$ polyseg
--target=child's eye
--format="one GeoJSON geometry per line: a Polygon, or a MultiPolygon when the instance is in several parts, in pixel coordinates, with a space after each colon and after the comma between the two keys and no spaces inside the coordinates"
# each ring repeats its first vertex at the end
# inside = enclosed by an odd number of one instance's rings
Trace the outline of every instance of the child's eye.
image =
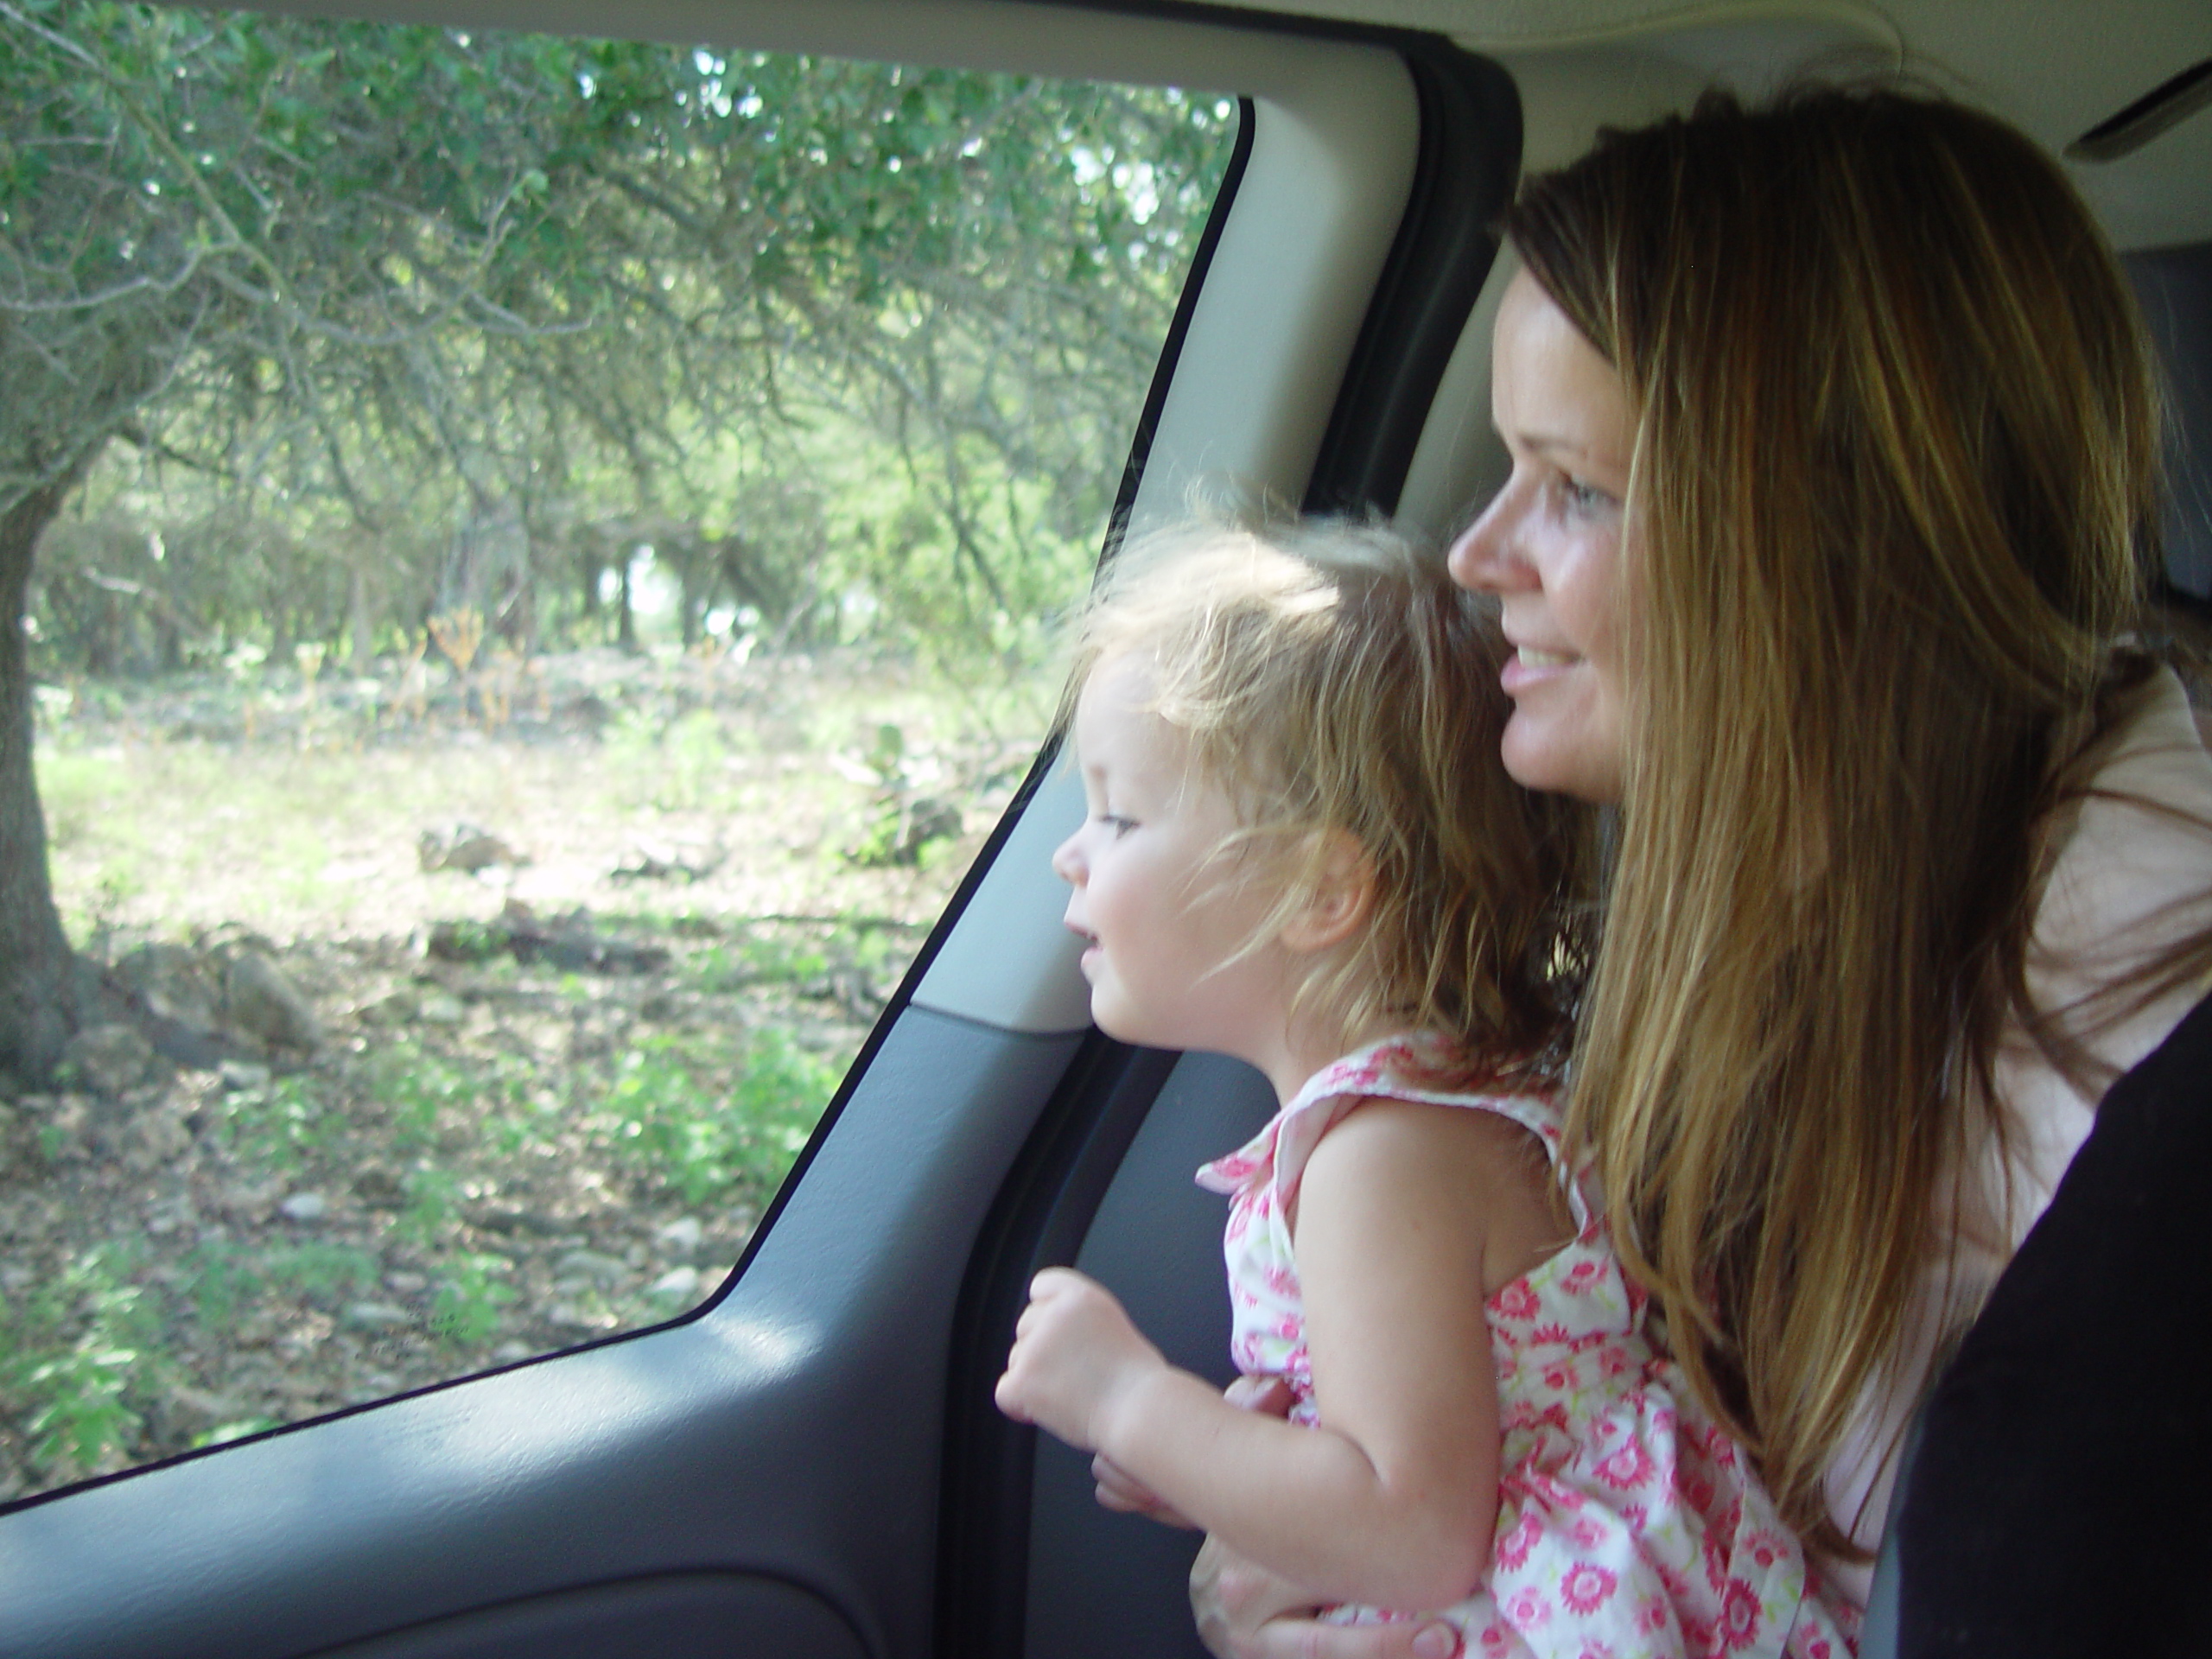
{"type": "Polygon", "coordinates": [[[1103,812],[1096,815],[1097,821],[1111,830],[1116,839],[1127,835],[1137,827],[1137,821],[1123,816],[1103,812]]]}

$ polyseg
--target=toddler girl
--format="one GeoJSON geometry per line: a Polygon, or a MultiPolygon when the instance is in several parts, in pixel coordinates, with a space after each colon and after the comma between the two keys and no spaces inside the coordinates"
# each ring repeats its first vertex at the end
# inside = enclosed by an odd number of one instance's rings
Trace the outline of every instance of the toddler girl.
{"type": "Polygon", "coordinates": [[[1295,1401],[1287,1421],[1236,1409],[1198,1377],[1170,1368],[1102,1287],[1065,1268],[1039,1274],[996,1396],[1002,1409],[1095,1453],[1101,1502],[1204,1528],[1251,1560],[1335,1599],[1347,1622],[1441,1610],[1471,1655],[1618,1656],[1750,1652],[1843,1659],[1853,1627],[1758,1485],[1745,1452],[1710,1423],[1643,1329],[1643,1301],[1560,1159],[1556,1084],[1580,942],[1559,920],[1579,838],[1567,807],[1512,786],[1499,765],[1500,653],[1476,601],[1386,531],[1336,524],[1277,533],[1187,531],[1122,554],[1087,613],[1069,697],[1089,816],[1056,854],[1099,1027],[1123,1041],[1226,1052],[1258,1066],[1284,1103],[1258,1137],[1198,1176],[1232,1198],[1226,1240],[1238,1369],[1283,1379],[1295,1401]]]}

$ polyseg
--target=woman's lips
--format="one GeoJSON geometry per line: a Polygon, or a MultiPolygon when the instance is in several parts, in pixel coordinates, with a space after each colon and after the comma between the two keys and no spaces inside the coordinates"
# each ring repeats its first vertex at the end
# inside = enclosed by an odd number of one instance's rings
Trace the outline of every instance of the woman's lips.
{"type": "Polygon", "coordinates": [[[1543,650],[1522,645],[1505,661],[1499,677],[1503,689],[1510,695],[1555,677],[1573,667],[1581,658],[1569,653],[1543,650]]]}

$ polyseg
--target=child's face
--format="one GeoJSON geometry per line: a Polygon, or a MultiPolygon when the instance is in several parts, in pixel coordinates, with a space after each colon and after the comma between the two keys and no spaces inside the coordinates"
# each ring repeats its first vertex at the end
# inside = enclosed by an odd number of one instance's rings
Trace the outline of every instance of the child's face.
{"type": "Polygon", "coordinates": [[[1267,883],[1251,879],[1241,855],[1220,850],[1239,823],[1227,793],[1189,773],[1182,736],[1142,704],[1151,684],[1143,663],[1126,656],[1108,660],[1092,674],[1078,701],[1072,733],[1086,792],[1087,818],[1053,855],[1053,868],[1073,887],[1065,924],[1090,943],[1082,958],[1096,1023],[1118,1039],[1160,1047],[1205,1049],[1247,1057],[1281,1033],[1287,974],[1283,951],[1270,941],[1248,950],[1265,924],[1274,896],[1267,883]]]}

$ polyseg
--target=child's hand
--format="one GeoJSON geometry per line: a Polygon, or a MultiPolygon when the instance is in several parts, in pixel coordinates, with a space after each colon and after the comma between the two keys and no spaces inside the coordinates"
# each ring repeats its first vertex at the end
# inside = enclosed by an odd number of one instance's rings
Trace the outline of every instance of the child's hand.
{"type": "Polygon", "coordinates": [[[1100,1452],[1094,1455],[1091,1465],[1097,1502],[1104,1508],[1120,1512],[1140,1514],[1163,1524],[1184,1529],[1195,1529],[1192,1522],[1100,1452]]]}
{"type": "MultiPolygon", "coordinates": [[[[1194,1530],[1196,1525],[1102,1452],[1094,1455],[1091,1465],[1097,1502],[1107,1510],[1142,1515],[1167,1526],[1194,1530]]],[[[1288,1383],[1281,1376],[1246,1375],[1231,1381],[1224,1393],[1228,1402],[1242,1410],[1279,1418],[1287,1415],[1294,1397],[1288,1383]]]]}
{"type": "Polygon", "coordinates": [[[1001,1409],[1017,1421],[1035,1423],[1081,1451],[1098,1451],[1114,1407],[1149,1373],[1166,1369],[1159,1351],[1139,1333],[1113,1295],[1094,1281],[1067,1268],[1047,1268],[1032,1281],[1030,1302],[1018,1321],[1015,1341],[994,1395],[1001,1409]]]}

